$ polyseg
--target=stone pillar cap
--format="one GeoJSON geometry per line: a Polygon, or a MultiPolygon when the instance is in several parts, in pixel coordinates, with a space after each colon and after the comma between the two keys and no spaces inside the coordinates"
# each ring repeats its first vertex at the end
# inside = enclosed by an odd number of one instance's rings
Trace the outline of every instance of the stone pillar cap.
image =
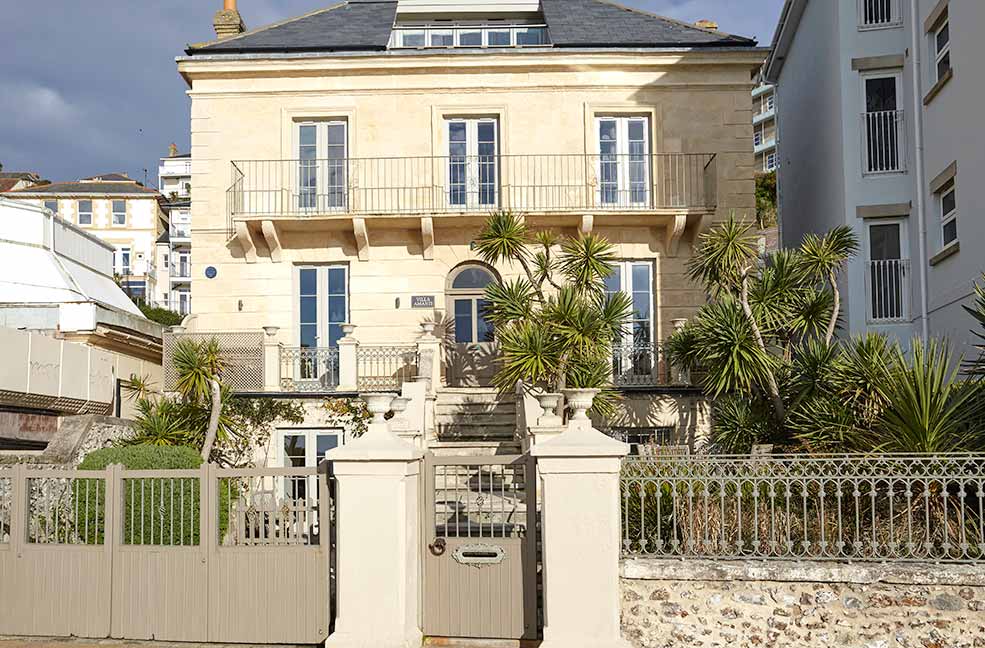
{"type": "Polygon", "coordinates": [[[589,458],[594,457],[603,458],[624,457],[629,454],[630,448],[627,444],[612,438],[588,426],[569,426],[568,430],[552,439],[536,444],[530,451],[532,456],[540,458],[581,457],[589,458]]]}

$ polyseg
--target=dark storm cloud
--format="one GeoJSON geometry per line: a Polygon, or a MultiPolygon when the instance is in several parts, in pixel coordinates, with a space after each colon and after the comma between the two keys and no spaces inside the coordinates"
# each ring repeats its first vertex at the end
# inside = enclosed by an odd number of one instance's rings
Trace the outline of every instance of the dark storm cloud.
{"type": "MultiPolygon", "coordinates": [[[[44,1],[0,0],[0,59],[4,62],[0,83],[0,161],[7,171],[34,170],[55,181],[120,170],[142,180],[146,168],[151,185],[156,181],[157,158],[165,154],[171,141],[187,152],[189,117],[185,84],[177,74],[174,61],[186,44],[210,39],[212,17],[222,0],[48,0],[44,1]]],[[[691,22],[704,17],[718,21],[724,31],[756,37],[768,45],[783,0],[627,0],[623,3],[691,22]]],[[[332,4],[330,0],[240,0],[240,8],[249,26],[256,27],[332,4]]]]}

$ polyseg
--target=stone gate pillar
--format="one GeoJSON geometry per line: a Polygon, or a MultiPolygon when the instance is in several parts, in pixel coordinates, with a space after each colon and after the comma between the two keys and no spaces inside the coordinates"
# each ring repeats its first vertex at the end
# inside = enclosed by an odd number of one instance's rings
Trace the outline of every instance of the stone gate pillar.
{"type": "Polygon", "coordinates": [[[533,446],[530,452],[536,459],[543,486],[543,520],[544,610],[545,622],[543,648],[628,648],[630,644],[621,638],[620,621],[619,562],[621,547],[620,512],[620,472],[622,458],[628,454],[630,447],[593,429],[586,413],[597,390],[566,390],[565,395],[573,412],[566,431],[556,437],[533,446]]]}
{"type": "Polygon", "coordinates": [[[408,648],[421,646],[419,577],[421,553],[419,502],[419,485],[423,451],[404,440],[397,438],[384,418],[397,394],[372,394],[362,396],[374,418],[363,436],[326,454],[337,481],[337,594],[338,608],[336,630],[326,642],[326,648],[408,648]]]}

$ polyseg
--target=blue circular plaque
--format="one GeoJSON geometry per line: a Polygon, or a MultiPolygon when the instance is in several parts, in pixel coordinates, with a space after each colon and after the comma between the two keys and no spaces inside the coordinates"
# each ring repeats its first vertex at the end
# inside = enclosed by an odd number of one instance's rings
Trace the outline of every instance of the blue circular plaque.
{"type": "Polygon", "coordinates": [[[208,266],[205,270],[205,276],[209,279],[214,279],[217,275],[217,269],[213,266],[208,266]]]}

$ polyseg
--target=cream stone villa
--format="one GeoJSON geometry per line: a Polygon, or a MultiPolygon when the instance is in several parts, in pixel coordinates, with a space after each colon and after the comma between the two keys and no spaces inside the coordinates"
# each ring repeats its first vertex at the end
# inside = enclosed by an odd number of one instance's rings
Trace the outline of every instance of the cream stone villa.
{"type": "MultiPolygon", "coordinates": [[[[496,335],[484,317],[483,289],[492,281],[516,275],[518,268],[485,266],[471,246],[486,217],[498,209],[521,213],[530,228],[602,234],[617,246],[621,258],[610,279],[611,290],[632,293],[636,307],[626,340],[613,356],[614,381],[626,394],[623,418],[609,424],[617,434],[686,436],[687,443],[705,422],[700,397],[660,359],[660,343],[706,299],[684,272],[696,236],[732,211],[752,215],[755,205],[751,90],[766,53],[754,41],[597,0],[545,0],[449,2],[349,0],[285,22],[247,32],[233,0],[216,17],[217,41],[191,46],[177,64],[191,96],[193,288],[195,312],[173,336],[216,337],[230,360],[229,378],[240,392],[301,399],[371,390],[403,391],[409,400],[400,424],[430,448],[465,443],[491,451],[514,442],[517,428],[541,413],[531,398],[499,394],[488,385],[496,363],[496,335]]],[[[304,429],[283,431],[285,444],[310,460],[341,439],[314,412],[304,429]]]]}

